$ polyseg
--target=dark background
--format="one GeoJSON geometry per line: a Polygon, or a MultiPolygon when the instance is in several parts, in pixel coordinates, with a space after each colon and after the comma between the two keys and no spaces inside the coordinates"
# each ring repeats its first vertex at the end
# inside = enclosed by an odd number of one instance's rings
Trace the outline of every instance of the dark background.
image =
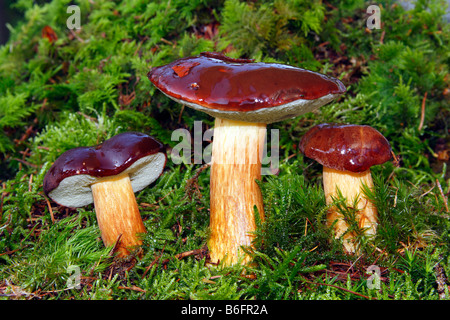
{"type": "Polygon", "coordinates": [[[19,10],[11,7],[15,1],[11,0],[0,0],[0,45],[1,45],[7,42],[9,35],[9,31],[5,24],[9,24],[8,23],[14,26],[17,20],[21,18],[22,16],[19,10]]]}
{"type": "MultiPolygon", "coordinates": [[[[9,31],[6,25],[9,24],[15,26],[19,20],[23,19],[23,10],[20,10],[13,5],[18,1],[16,0],[0,0],[0,45],[5,44],[9,37],[9,31]]],[[[43,5],[43,3],[49,2],[52,0],[33,0],[33,4],[43,5]]]]}
{"type": "Polygon", "coordinates": [[[6,42],[7,36],[8,31],[6,27],[6,5],[4,2],[6,1],[0,1],[0,44],[4,44],[6,42]]]}

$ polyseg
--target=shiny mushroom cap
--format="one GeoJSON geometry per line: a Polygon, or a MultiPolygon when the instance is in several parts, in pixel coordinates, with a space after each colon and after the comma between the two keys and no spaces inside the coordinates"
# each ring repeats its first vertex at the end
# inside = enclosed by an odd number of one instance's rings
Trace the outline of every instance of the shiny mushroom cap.
{"type": "Polygon", "coordinates": [[[130,178],[132,187],[134,192],[140,191],[154,181],[162,174],[166,161],[166,156],[164,146],[152,137],[139,132],[127,132],[115,136],[96,146],[74,148],[63,153],[54,163],[44,177],[43,187],[45,193],[57,203],[69,207],[81,207],[94,202],[91,190],[91,184],[123,174],[128,174],[130,178]]]}
{"type": "Polygon", "coordinates": [[[206,113],[214,117],[251,122],[270,123],[292,118],[314,110],[343,94],[347,90],[340,80],[314,72],[286,65],[271,63],[257,63],[249,59],[232,59],[220,53],[210,52],[204,52],[198,56],[183,58],[163,66],[152,68],[148,74],[150,81],[160,90],[175,101],[206,113]]]}
{"type": "Polygon", "coordinates": [[[365,171],[372,166],[384,163],[392,158],[392,152],[390,144],[384,136],[377,130],[367,125],[349,125],[329,124],[325,123],[312,127],[302,138],[299,145],[300,151],[307,157],[314,159],[325,167],[342,171],[361,172],[365,171]]]}

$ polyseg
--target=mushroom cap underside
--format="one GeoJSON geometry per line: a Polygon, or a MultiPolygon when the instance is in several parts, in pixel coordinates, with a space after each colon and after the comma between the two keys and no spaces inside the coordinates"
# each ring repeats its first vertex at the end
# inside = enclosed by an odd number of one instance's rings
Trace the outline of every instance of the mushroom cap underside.
{"type": "Polygon", "coordinates": [[[79,147],[64,152],[54,163],[44,177],[44,192],[57,203],[69,207],[81,207],[93,202],[90,185],[112,177],[128,174],[130,178],[134,193],[140,191],[159,177],[162,173],[167,159],[163,145],[153,138],[142,133],[132,132],[127,132],[115,136],[99,145],[90,147],[79,147]]]}
{"type": "Polygon", "coordinates": [[[281,64],[271,63],[256,63],[251,60],[243,59],[233,59],[218,53],[205,52],[198,56],[183,58],[163,66],[152,68],[148,74],[150,81],[160,90],[169,97],[178,102],[216,117],[253,122],[271,123],[294,117],[313,110],[329,102],[344,93],[346,89],[342,82],[337,79],[318,73],[303,69],[281,64]]]}

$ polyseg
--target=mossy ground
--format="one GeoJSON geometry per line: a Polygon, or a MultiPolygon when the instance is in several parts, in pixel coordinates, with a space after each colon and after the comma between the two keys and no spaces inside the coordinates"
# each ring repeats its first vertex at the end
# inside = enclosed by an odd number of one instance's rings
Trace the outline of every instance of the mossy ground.
{"type": "Polygon", "coordinates": [[[168,0],[153,2],[140,0],[122,1],[54,0],[46,4],[28,0],[20,0],[13,5],[25,15],[11,30],[11,38],[0,50],[0,299],[274,299],[449,299],[450,253],[449,172],[449,25],[443,18],[446,8],[443,1],[417,1],[414,9],[406,11],[397,3],[381,0],[381,30],[366,28],[368,2],[361,1],[247,1],[168,0]],[[208,265],[209,169],[201,164],[173,164],[169,152],[178,142],[171,139],[172,132],[180,127],[193,132],[194,121],[202,121],[204,131],[213,126],[212,118],[176,104],[157,91],[145,77],[149,69],[181,57],[214,50],[224,52],[230,56],[286,63],[332,75],[342,80],[348,88],[347,95],[315,112],[268,127],[280,132],[280,164],[277,175],[265,175],[260,183],[264,198],[267,219],[258,225],[253,264],[243,272],[241,267],[218,267],[208,265]],[[95,144],[126,130],[140,131],[154,136],[168,147],[169,159],[164,174],[151,186],[136,194],[146,229],[142,258],[129,261],[115,261],[101,242],[93,206],[77,209],[62,208],[45,197],[42,188],[43,176],[56,158],[70,148],[95,144]],[[326,207],[321,181],[321,167],[298,152],[297,145],[303,134],[312,126],[324,122],[366,124],[375,127],[387,137],[398,160],[374,168],[375,189],[369,195],[378,206],[380,221],[377,236],[370,242],[361,235],[361,253],[346,256],[325,225],[326,207]],[[81,15],[81,30],[69,30],[66,25],[69,4],[79,5],[81,15]],[[77,266],[81,273],[80,288],[67,288],[72,276],[71,266],[77,266]],[[368,268],[374,264],[380,272],[381,280],[374,288],[368,268]]]}

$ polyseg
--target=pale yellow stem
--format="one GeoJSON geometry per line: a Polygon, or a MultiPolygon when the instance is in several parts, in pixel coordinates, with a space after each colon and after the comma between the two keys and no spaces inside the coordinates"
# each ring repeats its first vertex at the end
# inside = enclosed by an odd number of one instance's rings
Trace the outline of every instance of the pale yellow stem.
{"type": "Polygon", "coordinates": [[[261,220],[264,220],[263,204],[261,192],[256,181],[261,179],[261,160],[266,130],[266,124],[241,122],[216,118],[215,122],[211,169],[210,186],[210,226],[211,234],[208,245],[212,262],[222,262],[229,265],[240,261],[244,264],[248,263],[249,257],[240,250],[240,246],[250,246],[254,235],[250,234],[256,230],[254,207],[258,210],[261,220]]]}
{"type": "Polygon", "coordinates": [[[116,246],[118,256],[126,256],[138,246],[142,244],[139,234],[146,233],[131,184],[128,174],[109,178],[105,178],[91,186],[93,195],[96,214],[104,245],[108,247],[115,244],[120,237],[119,243],[116,246]]]}
{"type": "MultiPolygon", "coordinates": [[[[373,181],[371,176],[370,169],[360,173],[354,173],[345,171],[341,171],[324,167],[323,170],[323,182],[325,195],[327,204],[331,206],[333,198],[338,199],[338,189],[346,200],[347,207],[353,207],[354,203],[358,203],[355,209],[357,209],[356,220],[360,228],[365,229],[365,236],[375,235],[377,226],[377,210],[374,204],[365,197],[362,188],[365,184],[368,188],[373,189],[373,181]]],[[[340,238],[348,229],[348,225],[341,213],[334,207],[328,210],[327,221],[330,226],[336,221],[334,228],[336,238],[340,238]]],[[[355,234],[348,232],[343,237],[344,249],[351,254],[357,251],[357,245],[355,242],[355,234]]]]}

